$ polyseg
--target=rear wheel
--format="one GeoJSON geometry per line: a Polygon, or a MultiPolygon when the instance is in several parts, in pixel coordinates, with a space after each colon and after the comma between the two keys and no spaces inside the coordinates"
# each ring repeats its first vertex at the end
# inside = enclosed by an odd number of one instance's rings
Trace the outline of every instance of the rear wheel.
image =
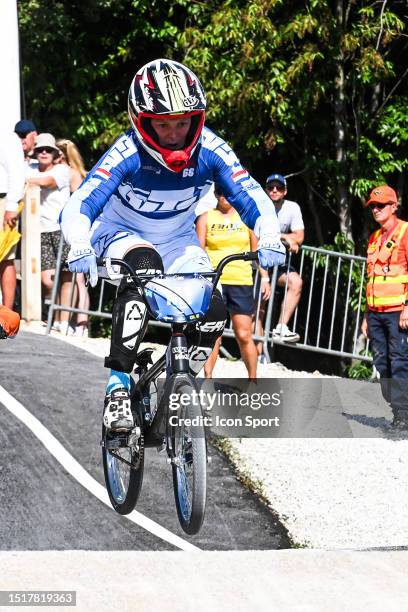
{"type": "MultiPolygon", "coordinates": [[[[133,510],[137,502],[142,486],[144,466],[144,447],[143,432],[138,436],[121,435],[108,433],[103,425],[102,434],[103,445],[102,450],[104,471],[106,487],[113,507],[118,513],[123,515],[128,514],[133,510]]],[[[140,419],[135,419],[140,428],[140,419]]]]}
{"type": "Polygon", "coordinates": [[[170,416],[177,416],[177,424],[171,428],[171,440],[174,456],[172,460],[173,480],[173,486],[178,516],[181,526],[185,532],[191,535],[196,534],[200,529],[204,519],[206,502],[206,448],[205,431],[202,421],[202,413],[194,382],[189,383],[184,380],[180,383],[176,382],[171,394],[183,394],[185,406],[181,406],[178,412],[170,416]],[[190,402],[186,401],[186,397],[190,397],[190,402]]]}

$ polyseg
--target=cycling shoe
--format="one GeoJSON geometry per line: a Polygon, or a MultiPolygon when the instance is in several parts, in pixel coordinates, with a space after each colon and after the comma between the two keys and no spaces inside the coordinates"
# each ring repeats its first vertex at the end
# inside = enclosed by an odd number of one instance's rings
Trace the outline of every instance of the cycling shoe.
{"type": "Polygon", "coordinates": [[[105,427],[113,432],[126,432],[132,430],[134,426],[133,416],[131,410],[131,403],[128,390],[122,387],[115,389],[110,393],[106,395],[103,420],[105,427]]]}

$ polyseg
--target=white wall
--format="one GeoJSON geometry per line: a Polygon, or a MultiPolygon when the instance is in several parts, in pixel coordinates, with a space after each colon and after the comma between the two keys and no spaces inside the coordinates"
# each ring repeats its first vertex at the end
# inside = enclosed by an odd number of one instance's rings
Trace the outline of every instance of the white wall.
{"type": "Polygon", "coordinates": [[[0,129],[13,131],[15,123],[20,119],[20,83],[19,60],[18,33],[17,10],[17,5],[16,0],[0,0],[0,81],[1,85],[0,92],[0,129]]]}

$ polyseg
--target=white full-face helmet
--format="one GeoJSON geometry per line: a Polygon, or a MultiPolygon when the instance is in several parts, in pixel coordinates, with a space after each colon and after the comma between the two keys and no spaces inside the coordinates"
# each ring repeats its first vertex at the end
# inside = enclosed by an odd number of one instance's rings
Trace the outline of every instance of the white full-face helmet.
{"type": "Polygon", "coordinates": [[[197,146],[205,120],[206,99],[202,85],[194,73],[185,66],[175,61],[164,59],[157,59],[143,66],[136,74],[130,86],[128,104],[129,117],[137,138],[146,151],[166,168],[176,172],[182,171],[187,165],[197,146]],[[151,119],[167,117],[191,117],[191,124],[183,150],[172,150],[164,148],[159,144],[157,136],[151,125],[151,119]]]}

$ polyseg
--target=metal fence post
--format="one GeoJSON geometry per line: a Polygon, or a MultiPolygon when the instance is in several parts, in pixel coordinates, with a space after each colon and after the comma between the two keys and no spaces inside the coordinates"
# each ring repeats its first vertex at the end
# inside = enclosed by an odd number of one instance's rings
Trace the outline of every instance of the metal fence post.
{"type": "Polygon", "coordinates": [[[62,265],[62,254],[63,250],[64,240],[62,232],[59,243],[58,250],[56,266],[54,278],[48,313],[46,334],[47,333],[48,335],[51,329],[54,316],[54,313],[56,302],[60,281],[60,273],[62,265]]]}
{"type": "Polygon", "coordinates": [[[265,318],[264,330],[263,343],[263,352],[266,357],[267,363],[271,362],[268,345],[268,340],[271,339],[271,346],[273,349],[273,341],[271,333],[272,321],[273,309],[274,305],[278,274],[278,266],[274,266],[273,269],[271,283],[271,296],[269,300],[265,318]]]}

